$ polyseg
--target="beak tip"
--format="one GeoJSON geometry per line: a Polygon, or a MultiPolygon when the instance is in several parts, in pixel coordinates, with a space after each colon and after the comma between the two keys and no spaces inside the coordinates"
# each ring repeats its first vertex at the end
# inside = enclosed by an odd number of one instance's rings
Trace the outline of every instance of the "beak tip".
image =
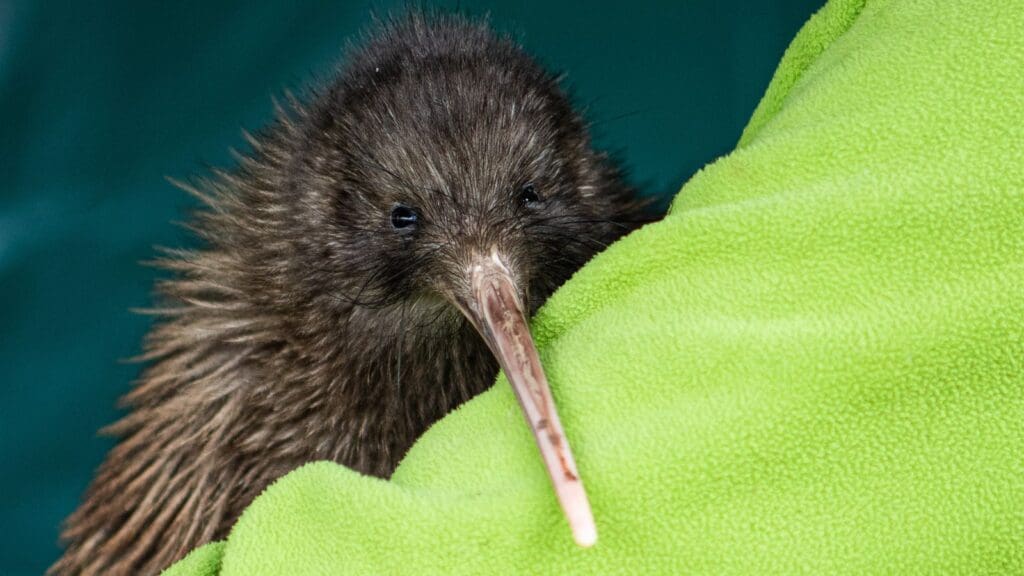
{"type": "Polygon", "coordinates": [[[583,548],[590,548],[597,542],[597,535],[596,528],[592,523],[590,526],[577,528],[574,534],[574,539],[577,545],[583,548]]]}
{"type": "Polygon", "coordinates": [[[592,512],[582,487],[577,484],[579,491],[567,496],[566,501],[563,502],[563,508],[575,542],[579,546],[585,548],[593,547],[597,540],[597,531],[592,512]]]}

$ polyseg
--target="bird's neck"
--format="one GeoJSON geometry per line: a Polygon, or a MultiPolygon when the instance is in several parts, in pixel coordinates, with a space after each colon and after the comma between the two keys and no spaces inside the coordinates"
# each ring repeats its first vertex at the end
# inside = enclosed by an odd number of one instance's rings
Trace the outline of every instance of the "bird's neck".
{"type": "Polygon", "coordinates": [[[273,428],[275,413],[291,412],[290,416],[277,424],[291,428],[286,432],[304,434],[313,452],[309,459],[331,459],[369,474],[388,476],[407,449],[434,422],[490,385],[498,371],[497,362],[477,333],[460,315],[417,313],[392,309],[358,309],[340,323],[335,335],[325,334],[282,347],[264,363],[271,390],[255,390],[253,400],[263,406],[273,428]]]}

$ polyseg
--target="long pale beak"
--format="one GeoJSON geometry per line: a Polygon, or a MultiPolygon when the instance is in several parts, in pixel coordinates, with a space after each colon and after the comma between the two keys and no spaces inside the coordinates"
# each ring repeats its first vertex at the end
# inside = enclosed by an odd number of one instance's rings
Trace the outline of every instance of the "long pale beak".
{"type": "Polygon", "coordinates": [[[460,304],[460,308],[482,335],[497,358],[512,386],[534,435],[558,500],[577,544],[583,547],[590,547],[596,542],[597,534],[590,506],[568,443],[560,423],[545,375],[529,330],[524,309],[511,273],[495,252],[475,261],[469,269],[472,296],[468,302],[460,304]]]}

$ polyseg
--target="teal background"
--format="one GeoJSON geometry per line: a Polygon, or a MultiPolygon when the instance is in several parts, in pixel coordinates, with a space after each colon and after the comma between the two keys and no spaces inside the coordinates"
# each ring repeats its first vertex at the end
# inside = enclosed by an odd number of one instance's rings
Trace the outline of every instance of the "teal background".
{"type": "MultiPolygon", "coordinates": [[[[131,314],[129,307],[146,306],[156,272],[137,264],[153,255],[153,245],[181,246],[192,241],[170,221],[184,219],[192,200],[166,183],[163,176],[187,177],[210,165],[230,165],[229,146],[243,147],[240,127],[257,128],[270,117],[270,97],[328,69],[348,37],[367,23],[371,12],[400,4],[389,2],[183,2],[142,4],[135,2],[0,2],[0,535],[0,574],[39,574],[56,557],[58,524],[73,508],[111,441],[94,433],[117,417],[116,398],[128,389],[140,366],[118,361],[137,353],[149,319],[131,314]]],[[[671,195],[695,170],[731,148],[768,82],[788,41],[823,0],[741,0],[646,3],[509,1],[459,3],[472,14],[490,13],[496,27],[512,32],[550,67],[564,72],[578,103],[586,107],[599,143],[618,152],[638,184],[651,194],[671,195]]]]}

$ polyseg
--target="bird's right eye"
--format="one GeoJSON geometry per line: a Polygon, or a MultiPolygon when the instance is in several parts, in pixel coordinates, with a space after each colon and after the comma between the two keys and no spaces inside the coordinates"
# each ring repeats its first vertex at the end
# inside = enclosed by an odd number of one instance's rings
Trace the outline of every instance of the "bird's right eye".
{"type": "Polygon", "coordinates": [[[414,229],[418,222],[419,216],[415,209],[401,204],[397,204],[392,209],[390,215],[391,226],[396,230],[404,232],[410,231],[414,229]]]}

